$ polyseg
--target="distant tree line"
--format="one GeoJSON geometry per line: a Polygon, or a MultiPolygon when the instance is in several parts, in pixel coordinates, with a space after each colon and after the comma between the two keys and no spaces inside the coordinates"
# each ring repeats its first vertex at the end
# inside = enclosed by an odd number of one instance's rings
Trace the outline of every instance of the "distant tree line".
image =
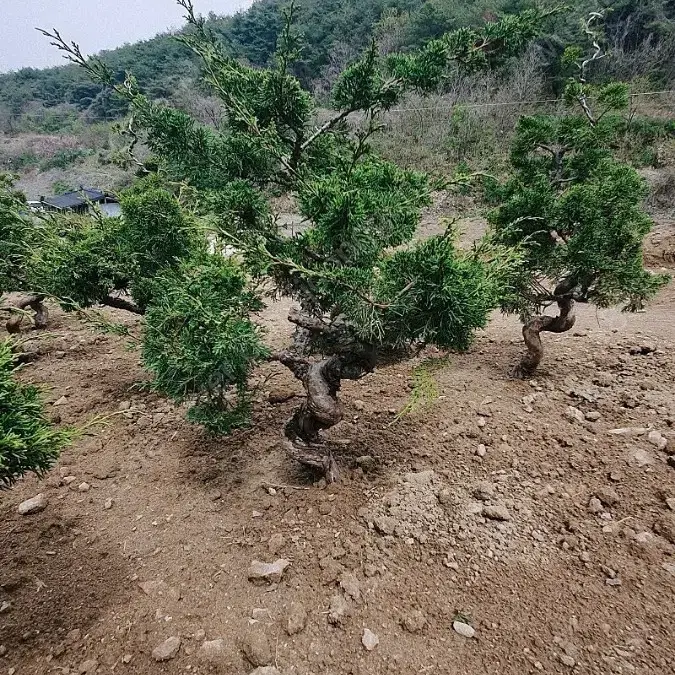
{"type": "MultiPolygon", "coordinates": [[[[340,72],[347,61],[355,59],[374,37],[398,51],[416,48],[445,33],[483,21],[522,11],[536,4],[533,0],[301,0],[297,25],[304,38],[302,54],[293,67],[293,73],[305,87],[315,88],[336,59],[335,69],[340,72]]],[[[562,47],[579,39],[578,17],[585,12],[612,7],[606,18],[606,30],[610,48],[630,53],[648,47],[669,46],[649,71],[654,84],[665,84],[675,79],[675,0],[581,0],[553,22],[551,30],[539,39],[543,57],[549,64],[551,80],[555,85],[562,47]]],[[[93,122],[121,117],[127,110],[128,103],[111,93],[110,89],[89,81],[83,72],[72,65],[45,69],[27,68],[0,76],[0,128],[12,131],[12,122],[31,112],[39,130],[50,132],[58,130],[58,115],[48,114],[56,108],[65,106],[64,116],[74,111],[93,122]],[[44,120],[44,129],[40,128],[39,120],[44,120]]],[[[100,54],[122,83],[126,71],[132,70],[143,90],[153,99],[168,99],[187,80],[195,87],[200,67],[188,49],[168,32],[146,41],[128,45],[100,54]]],[[[248,10],[231,17],[208,16],[207,28],[224,46],[229,54],[254,67],[266,67],[271,64],[283,24],[283,10],[288,0],[259,0],[248,10]]]]}

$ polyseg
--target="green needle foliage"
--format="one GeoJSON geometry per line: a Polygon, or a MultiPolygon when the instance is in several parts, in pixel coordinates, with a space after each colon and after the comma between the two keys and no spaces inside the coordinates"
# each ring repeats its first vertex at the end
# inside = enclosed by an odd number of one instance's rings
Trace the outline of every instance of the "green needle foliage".
{"type": "Polygon", "coordinates": [[[640,308],[665,283],[666,277],[651,274],[643,265],[643,241],[653,224],[642,204],[647,194],[647,184],[632,167],[616,159],[614,149],[626,126],[622,112],[628,107],[629,93],[626,85],[615,83],[592,87],[586,83],[586,69],[601,56],[596,29],[592,26],[595,14],[586,26],[586,32],[594,40],[594,52],[584,59],[578,50],[566,50],[564,61],[578,65],[580,74],[569,81],[565,94],[569,112],[561,116],[536,115],[521,118],[511,153],[512,174],[509,180],[497,189],[499,205],[489,216],[493,241],[518,250],[522,261],[501,301],[503,310],[519,313],[526,322],[553,302],[564,308],[571,321],[536,330],[568,330],[574,324],[570,310],[574,301],[594,303],[602,308],[625,302],[630,309],[640,308]]]}
{"type": "Polygon", "coordinates": [[[14,189],[12,176],[0,173],[0,296],[4,292],[11,290],[20,290],[25,284],[25,265],[30,252],[32,225],[27,215],[28,209],[24,196],[18,191],[14,189]]]}
{"type": "Polygon", "coordinates": [[[0,489],[9,488],[19,478],[29,472],[34,472],[40,477],[54,464],[62,448],[70,442],[71,434],[67,431],[55,429],[50,423],[45,414],[43,402],[38,389],[33,386],[22,384],[16,376],[15,358],[10,341],[0,342],[0,489]]]}
{"type": "Polygon", "coordinates": [[[209,32],[206,22],[195,14],[190,0],[177,0],[186,11],[189,29],[178,38],[201,59],[204,82],[223,103],[223,121],[216,129],[199,124],[187,114],[148,100],[131,75],[122,84],[102,61],[85,59],[78,48],[52,33],[54,44],[87,70],[96,82],[110,87],[130,105],[132,148],[141,137],[152,150],[159,177],[148,179],[183,185],[191,194],[194,218],[158,196],[123,196],[122,246],[134,268],[129,286],[137,302],[147,307],[144,361],[154,374],[157,387],[178,400],[195,399],[191,417],[220,433],[243,423],[247,412],[246,380],[254,365],[266,356],[259,331],[247,316],[260,308],[260,300],[249,290],[253,282],[265,282],[273,294],[297,299],[301,310],[290,318],[298,327],[292,349],[298,359],[310,354],[339,358],[341,377],[360,376],[377,362],[378,355],[405,354],[422,342],[466,350],[475,329],[483,326],[499,298],[497,266],[488,265],[481,255],[458,253],[451,235],[413,243],[422,208],[430,204],[433,185],[428,175],[403,169],[374,155],[368,140],[381,129],[380,116],[411,91],[432,92],[460,69],[488,68],[523,50],[540,29],[546,14],[533,10],[471,30],[462,29],[434,40],[418,51],[381,58],[374,44],[340,75],[332,93],[334,116],[317,126],[314,101],[291,72],[303,49],[293,28],[295,5],[287,10],[274,64],[266,69],[251,68],[235,60],[209,32]],[[294,193],[304,220],[302,233],[292,235],[281,225],[269,205],[269,195],[279,190],[294,193]],[[215,249],[232,246],[238,254],[228,262],[192,248],[189,232],[198,232],[197,219],[215,231],[215,249]],[[147,294],[139,293],[139,279],[148,280],[147,294]]]}
{"type": "Polygon", "coordinates": [[[142,351],[144,364],[155,376],[154,387],[178,401],[196,398],[196,405],[189,411],[190,420],[203,423],[212,433],[222,434],[247,423],[251,399],[245,387],[252,368],[269,355],[262,341],[262,331],[248,318],[250,313],[262,309],[263,305],[258,296],[247,289],[247,279],[239,265],[232,261],[213,255],[206,255],[201,258],[187,263],[176,271],[157,279],[155,296],[146,316],[146,325],[142,351]]]}

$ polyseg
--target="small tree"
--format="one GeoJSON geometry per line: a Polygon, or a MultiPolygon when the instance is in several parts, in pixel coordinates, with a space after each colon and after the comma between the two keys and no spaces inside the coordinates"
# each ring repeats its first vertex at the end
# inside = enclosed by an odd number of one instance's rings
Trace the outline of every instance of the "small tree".
{"type": "Polygon", "coordinates": [[[289,368],[304,386],[308,397],[285,426],[286,444],[293,457],[336,480],[338,471],[330,448],[322,442],[320,432],[338,424],[343,414],[338,395],[342,379],[358,379],[383,360],[404,358],[423,344],[465,350],[497,302],[507,265],[489,265],[480,254],[465,254],[455,249],[452,231],[420,243],[411,243],[423,207],[429,204],[433,182],[423,173],[404,170],[374,155],[368,139],[380,129],[379,117],[411,90],[432,91],[456,68],[486,68],[522,51],[537,31],[544,15],[534,10],[490,24],[479,30],[463,29],[428,43],[420,52],[379,57],[375,44],[340,76],[332,92],[336,114],[320,126],[313,125],[314,107],[310,96],[288,70],[300,52],[299,41],[292,28],[294,5],[288,10],[274,69],[258,70],[247,67],[228,56],[207,31],[204,21],[195,15],[190,0],[181,0],[191,30],[179,38],[202,58],[205,80],[223,102],[225,115],[219,130],[199,124],[185,113],[148,101],[130,76],[122,86],[102,61],[85,59],[76,45],[67,44],[56,31],[49,36],[59,49],[129,101],[132,113],[131,134],[143,133],[164,177],[187,184],[194,193],[196,210],[222,243],[237,248],[238,262],[213,261],[213,256],[194,257],[174,273],[157,280],[146,323],[144,359],[162,390],[179,399],[195,395],[198,403],[191,416],[220,432],[242,423],[247,411],[246,380],[253,366],[266,356],[259,333],[247,316],[262,306],[251,283],[266,282],[272,293],[292,297],[298,304],[288,318],[297,328],[290,348],[270,356],[289,368]],[[270,190],[293,191],[308,227],[301,234],[287,236],[268,204],[270,190]],[[353,129],[346,120],[356,112],[363,122],[353,129]]]}
{"type": "Polygon", "coordinates": [[[523,334],[527,350],[515,372],[516,376],[527,377],[534,373],[543,358],[542,332],[562,333],[574,327],[574,302],[593,303],[603,308],[626,301],[628,309],[637,309],[665,283],[666,277],[651,274],[643,265],[643,240],[653,224],[642,205],[648,191],[645,182],[633,168],[616,160],[612,148],[624,125],[620,112],[627,107],[629,98],[627,85],[613,83],[593,88],[586,83],[587,68],[602,55],[595,26],[602,16],[594,13],[586,24],[586,32],[594,41],[593,53],[584,59],[579,49],[568,49],[564,57],[566,64],[576,64],[578,76],[569,82],[564,95],[570,112],[561,116],[538,115],[520,118],[511,154],[512,177],[498,191],[502,204],[488,216],[493,229],[491,237],[501,244],[520,249],[522,262],[512,286],[516,288],[502,299],[502,309],[519,313],[524,321],[523,334]],[[557,316],[543,315],[541,311],[554,303],[560,309],[557,316]]]}

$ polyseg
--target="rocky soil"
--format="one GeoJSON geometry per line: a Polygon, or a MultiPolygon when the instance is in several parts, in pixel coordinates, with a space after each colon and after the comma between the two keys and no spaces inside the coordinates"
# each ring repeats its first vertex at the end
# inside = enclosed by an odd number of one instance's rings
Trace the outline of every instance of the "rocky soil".
{"type": "MultiPolygon", "coordinates": [[[[331,486],[315,483],[286,457],[278,442],[283,424],[297,404],[302,387],[274,365],[263,371],[254,427],[215,441],[185,420],[184,410],[147,391],[138,355],[121,336],[103,335],[57,310],[49,332],[25,334],[41,356],[23,372],[27,380],[46,384],[51,413],[60,423],[81,425],[100,415],[103,423],[90,428],[43,481],[30,477],[0,496],[0,674],[102,674],[154,675],[160,673],[290,675],[441,674],[445,675],[563,673],[664,675],[675,672],[675,288],[669,286],[643,315],[583,308],[573,333],[546,337],[547,357],[538,379],[526,383],[507,376],[521,350],[518,322],[497,316],[465,356],[428,351],[413,362],[387,367],[343,389],[347,418],[331,432],[343,442],[343,481],[331,486]],[[413,372],[421,366],[433,373],[438,395],[420,407],[408,409],[413,372]]],[[[272,305],[264,317],[274,343],[286,340],[285,305],[272,305]]],[[[669,225],[661,225],[659,245],[670,235],[669,225]]],[[[654,248],[655,264],[668,264],[654,248]]]]}

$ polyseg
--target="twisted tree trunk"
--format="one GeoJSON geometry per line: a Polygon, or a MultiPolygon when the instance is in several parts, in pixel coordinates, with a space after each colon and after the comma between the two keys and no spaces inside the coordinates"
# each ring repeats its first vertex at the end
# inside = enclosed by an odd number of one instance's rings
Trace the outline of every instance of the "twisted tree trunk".
{"type": "Polygon", "coordinates": [[[21,325],[25,316],[25,311],[29,306],[35,313],[33,318],[35,329],[45,329],[48,322],[49,313],[44,301],[46,297],[43,293],[21,297],[12,304],[12,307],[18,310],[6,323],[6,329],[8,333],[13,334],[19,333],[21,325]]]}
{"type": "Polygon", "coordinates": [[[567,296],[556,299],[560,311],[558,316],[553,317],[543,315],[535,317],[525,324],[522,331],[527,350],[514,372],[514,376],[524,379],[532,376],[538,367],[544,355],[543,345],[541,339],[541,332],[563,333],[569,330],[574,326],[576,319],[574,312],[575,300],[567,296]]]}
{"type": "Polygon", "coordinates": [[[306,399],[285,425],[286,447],[293,458],[302,464],[322,472],[328,482],[336,482],[339,478],[339,471],[330,449],[326,452],[320,437],[320,432],[337,424],[342,420],[343,410],[337,396],[340,386],[342,365],[339,356],[332,356],[315,363],[294,355],[289,352],[284,352],[279,357],[280,362],[287,366],[303,384],[307,395],[306,399]]]}

